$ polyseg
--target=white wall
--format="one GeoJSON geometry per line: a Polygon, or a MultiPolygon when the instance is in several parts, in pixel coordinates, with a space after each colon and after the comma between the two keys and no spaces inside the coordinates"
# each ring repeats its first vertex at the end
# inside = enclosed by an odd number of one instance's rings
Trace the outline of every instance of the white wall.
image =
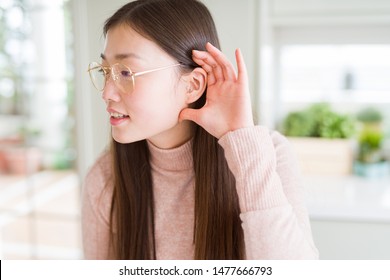
{"type": "Polygon", "coordinates": [[[350,16],[373,16],[377,17],[384,16],[388,16],[390,9],[390,1],[386,0],[272,0],[272,15],[278,17],[296,17],[300,18],[305,17],[313,18],[314,17],[319,18],[325,16],[339,16],[343,17],[350,16]]]}

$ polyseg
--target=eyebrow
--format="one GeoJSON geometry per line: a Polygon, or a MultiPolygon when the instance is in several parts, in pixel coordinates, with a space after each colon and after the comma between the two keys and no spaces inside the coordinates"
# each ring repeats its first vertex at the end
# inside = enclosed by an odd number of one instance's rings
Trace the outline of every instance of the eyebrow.
{"type": "MultiPolygon", "coordinates": [[[[115,57],[116,60],[123,60],[129,58],[134,58],[139,59],[143,60],[141,59],[143,58],[138,55],[134,53],[126,53],[124,54],[116,54],[115,57]]],[[[100,56],[103,60],[107,60],[105,55],[102,53],[101,52],[100,56]]]]}

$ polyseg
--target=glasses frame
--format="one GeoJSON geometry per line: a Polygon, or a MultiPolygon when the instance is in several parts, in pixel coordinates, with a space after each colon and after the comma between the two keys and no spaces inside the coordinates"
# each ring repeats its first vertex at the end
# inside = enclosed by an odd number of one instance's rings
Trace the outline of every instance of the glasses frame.
{"type": "Polygon", "coordinates": [[[116,65],[120,65],[123,66],[129,70],[133,87],[132,88],[134,92],[135,86],[135,77],[141,76],[147,74],[163,70],[174,67],[180,66],[183,64],[179,63],[178,63],[171,65],[156,68],[148,70],[137,72],[132,71],[130,67],[124,64],[120,63],[116,63],[111,66],[104,66],[100,63],[96,62],[91,62],[88,67],[87,73],[88,72],[93,85],[97,90],[101,92],[105,89],[107,82],[109,78],[105,78],[103,87],[102,89],[98,88],[94,81],[95,80],[92,73],[92,70],[97,70],[95,69],[101,68],[104,72],[105,77],[109,74],[112,79],[117,87],[124,93],[128,93],[121,86],[118,81],[121,78],[116,74],[114,73],[113,69],[116,65]],[[95,64],[95,66],[91,65],[95,64]]]}

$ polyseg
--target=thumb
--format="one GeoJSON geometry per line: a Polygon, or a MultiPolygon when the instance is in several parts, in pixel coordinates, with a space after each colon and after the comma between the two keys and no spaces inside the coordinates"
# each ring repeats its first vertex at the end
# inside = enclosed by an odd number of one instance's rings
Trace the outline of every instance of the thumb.
{"type": "Polygon", "coordinates": [[[179,117],[179,121],[189,120],[194,122],[200,125],[200,116],[199,111],[198,109],[184,108],[180,113],[179,117]]]}

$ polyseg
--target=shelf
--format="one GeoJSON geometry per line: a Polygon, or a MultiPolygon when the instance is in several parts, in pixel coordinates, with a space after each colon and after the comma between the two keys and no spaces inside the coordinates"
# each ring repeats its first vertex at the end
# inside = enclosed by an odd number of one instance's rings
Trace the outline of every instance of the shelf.
{"type": "Polygon", "coordinates": [[[310,218],[314,220],[328,220],[345,221],[368,222],[390,223],[390,177],[374,179],[368,179],[356,176],[313,176],[303,178],[307,195],[306,200],[310,218]]]}

